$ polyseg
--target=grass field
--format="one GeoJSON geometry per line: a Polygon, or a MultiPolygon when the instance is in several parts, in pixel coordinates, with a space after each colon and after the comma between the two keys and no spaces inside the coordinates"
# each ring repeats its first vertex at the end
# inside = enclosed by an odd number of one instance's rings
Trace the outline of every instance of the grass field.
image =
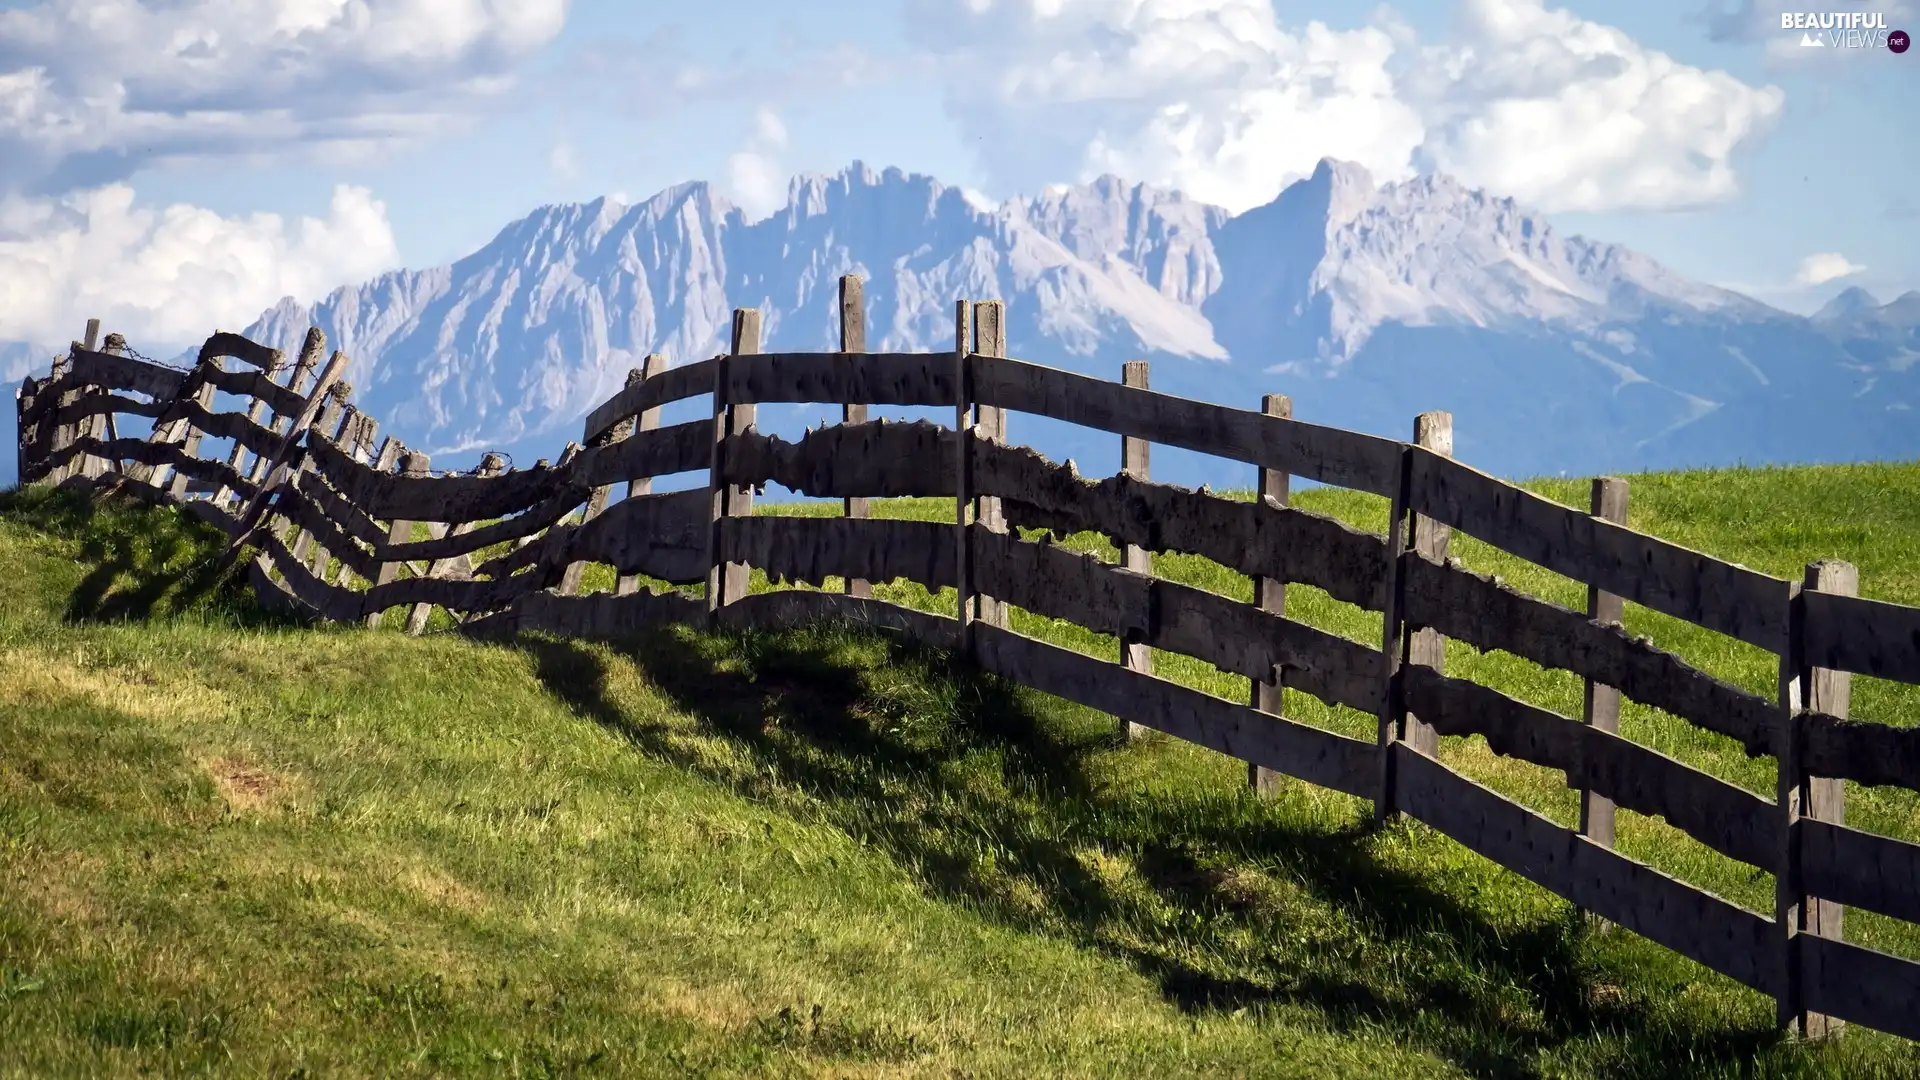
{"type": "MultiPolygon", "coordinates": [[[[614,644],[531,638],[507,645],[283,623],[259,613],[242,585],[207,574],[214,537],[174,513],[30,491],[0,496],[0,947],[0,1072],[6,1075],[479,1076],[1920,1076],[1920,1049],[1861,1029],[1828,1046],[1796,1046],[1772,1032],[1772,1002],[1625,933],[1593,933],[1567,905],[1417,825],[1368,832],[1364,803],[1292,782],[1271,802],[1248,796],[1241,765],[1163,737],[1125,745],[1108,719],[969,672],[941,654],[843,628],[722,636],[677,628],[614,644]]],[[[1633,479],[1634,525],[1783,576],[1819,556],[1855,561],[1867,596],[1920,603],[1920,465],[1688,474],[1633,479]]],[[[1762,911],[1771,910],[1771,878],[1708,852],[1658,822],[1622,812],[1619,843],[1631,854],[1762,911]]],[[[1630,736],[1762,793],[1772,791],[1771,762],[1632,704],[1622,724],[1630,736]]],[[[1774,669],[1761,653],[1630,607],[1629,627],[1738,684],[1770,692],[1774,669]]],[[[1442,753],[1453,765],[1568,823],[1576,802],[1558,774],[1492,757],[1478,740],[1447,740],[1442,753]]],[[[1578,681],[1453,645],[1448,668],[1577,715],[1578,681]]],[[[1853,788],[1849,823],[1920,839],[1915,796],[1853,788]]],[[[1536,594],[1579,606],[1572,584],[1460,539],[1454,553],[1536,594]]],[[[1294,586],[1289,613],[1365,641],[1378,619],[1294,586]]],[[[1920,693],[1861,678],[1855,716],[1920,725],[1920,693]]],[[[1849,912],[1850,939],[1920,957],[1920,935],[1893,921],[1849,912]]],[[[1159,556],[1158,572],[1244,598],[1251,586],[1200,559],[1159,556]]],[[[1298,501],[1377,529],[1385,506],[1341,492],[1308,491],[1298,501]]],[[[1017,611],[1014,628],[1106,656],[1117,643],[1017,611]]],[[[1164,654],[1161,674],[1238,698],[1245,682],[1164,654]]],[[[1290,714],[1369,737],[1372,721],[1291,694],[1290,714]]],[[[935,518],[951,505],[900,501],[877,513],[935,518]]],[[[893,584],[879,593],[916,605],[942,600],[893,584]]],[[[1552,482],[1542,492],[1578,504],[1582,486],[1552,482]]]]}

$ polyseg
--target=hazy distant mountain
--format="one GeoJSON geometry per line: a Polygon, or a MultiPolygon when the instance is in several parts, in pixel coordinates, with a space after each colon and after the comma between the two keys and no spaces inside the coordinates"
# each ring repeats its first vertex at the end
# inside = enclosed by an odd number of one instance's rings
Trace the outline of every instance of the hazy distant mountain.
{"type": "MultiPolygon", "coordinates": [[[[1006,299],[1012,354],[1114,378],[1123,359],[1152,359],[1155,388],[1252,408],[1267,391],[1292,394],[1297,417],[1405,437],[1417,411],[1451,409],[1461,458],[1508,476],[1698,465],[1910,457],[1919,454],[1916,293],[1883,307],[1847,293],[1811,320],[1687,279],[1624,247],[1558,234],[1542,216],[1439,175],[1379,186],[1358,166],[1329,161],[1268,204],[1236,216],[1173,191],[1108,177],[986,207],[928,177],[863,167],[794,179],[785,209],[753,223],[702,182],[679,185],[633,206],[607,200],[538,209],[453,265],[390,273],[307,306],[284,300],[245,332],[291,350],[312,321],[353,357],[361,404],[442,464],[461,464],[483,448],[509,448],[521,460],[556,455],[587,409],[615,390],[650,350],[682,362],[722,352],[733,306],[760,306],[770,349],[833,349],[838,276],[851,271],[867,277],[870,349],[950,350],[956,297],[1006,299]]],[[[1012,435],[1099,472],[1115,467],[1118,441],[1016,415],[1012,435]]],[[[1245,484],[1251,473],[1190,456],[1159,454],[1155,476],[1184,483],[1245,484]]],[[[764,407],[762,426],[791,431],[827,410],[764,407]]]]}

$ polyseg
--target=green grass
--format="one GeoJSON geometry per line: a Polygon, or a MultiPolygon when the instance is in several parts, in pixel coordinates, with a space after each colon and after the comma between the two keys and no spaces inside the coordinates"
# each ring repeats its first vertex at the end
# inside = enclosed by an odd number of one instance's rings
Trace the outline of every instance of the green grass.
{"type": "MultiPolygon", "coordinates": [[[[89,504],[39,491],[0,496],[0,1069],[5,1075],[940,1076],[1920,1076],[1920,1050],[1861,1029],[1828,1046],[1797,1046],[1772,1032],[1772,1002],[1626,933],[1593,933],[1566,904],[1417,825],[1367,831],[1364,803],[1292,782],[1271,802],[1247,795],[1240,764],[1164,737],[1126,745],[1107,718],[975,674],[941,654],[840,627],[726,636],[676,628],[613,644],[531,637],[509,645],[290,624],[260,614],[241,581],[208,572],[215,537],[168,510],[89,504]]],[[[1858,563],[1865,595],[1920,603],[1920,466],[1882,466],[1634,478],[1634,525],[1776,574],[1829,555],[1858,563]]],[[[1640,816],[1621,814],[1621,847],[1716,892],[1767,911],[1772,883],[1640,816]]],[[[1628,707],[1628,734],[1758,791],[1771,791],[1771,763],[1654,712],[1628,707]]],[[[1742,686],[1769,691],[1773,668],[1759,652],[1630,607],[1629,626],[1742,686]]],[[[1564,821],[1574,804],[1558,774],[1492,757],[1478,740],[1448,740],[1442,753],[1455,766],[1564,821]]],[[[1452,645],[1448,669],[1577,713],[1577,681],[1452,645]]],[[[1536,594],[1578,606],[1577,587],[1460,538],[1454,552],[1536,594]]],[[[1920,838],[1913,796],[1853,788],[1850,823],[1920,838]]],[[[1289,613],[1362,640],[1377,635],[1378,619],[1296,585],[1289,613]]],[[[1920,695],[1859,679],[1855,716],[1920,724],[1920,695]]],[[[1244,598],[1251,586],[1203,560],[1164,555],[1157,572],[1244,598]]],[[[1920,940],[1901,924],[1849,912],[1851,939],[1918,956],[1920,940]]],[[[1378,500],[1314,490],[1297,501],[1377,529],[1386,514],[1378,500]]],[[[1118,643],[1018,611],[1015,628],[1106,656],[1118,643]]],[[[1245,681],[1163,654],[1161,674],[1238,698],[1245,681]]],[[[1367,737],[1373,722],[1291,694],[1290,714],[1367,737]]],[[[880,515],[950,517],[950,502],[879,503],[880,515]]],[[[878,593],[920,606],[953,601],[893,583],[878,593]]],[[[1539,487],[1577,503],[1579,484],[1539,487]]]]}

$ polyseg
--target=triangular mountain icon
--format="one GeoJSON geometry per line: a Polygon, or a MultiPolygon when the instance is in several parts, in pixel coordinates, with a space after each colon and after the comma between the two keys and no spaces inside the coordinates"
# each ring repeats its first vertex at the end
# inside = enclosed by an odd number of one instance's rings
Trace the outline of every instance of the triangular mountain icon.
{"type": "Polygon", "coordinates": [[[1809,32],[1803,34],[1803,38],[1800,44],[1803,47],[1825,47],[1825,41],[1816,38],[1809,32]]]}

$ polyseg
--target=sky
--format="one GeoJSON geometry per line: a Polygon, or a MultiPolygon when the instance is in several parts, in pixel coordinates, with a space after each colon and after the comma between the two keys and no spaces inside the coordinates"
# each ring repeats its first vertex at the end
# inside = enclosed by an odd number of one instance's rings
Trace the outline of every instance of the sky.
{"type": "Polygon", "coordinates": [[[835,172],[855,160],[921,172],[996,200],[1107,174],[1172,186],[1236,212],[1264,203],[1326,156],[1358,161],[1384,182],[1436,170],[1548,213],[1560,228],[1629,245],[1688,275],[1803,313],[1855,284],[1886,300],[1920,285],[1920,49],[1894,54],[1887,31],[1920,30],[1920,0],[1829,0],[1820,8],[1763,0],[1436,0],[1367,5],[1276,0],[840,0],[812,5],[749,0],[658,3],[651,0],[0,0],[0,341],[65,342],[97,315],[151,355],[245,324],[284,295],[306,302],[389,269],[438,265],[470,252],[538,205],[611,196],[634,202],[676,183],[707,179],[755,217],[780,206],[794,172],[835,172]],[[1782,30],[1782,17],[1826,11],[1886,30],[1782,30]]]}

